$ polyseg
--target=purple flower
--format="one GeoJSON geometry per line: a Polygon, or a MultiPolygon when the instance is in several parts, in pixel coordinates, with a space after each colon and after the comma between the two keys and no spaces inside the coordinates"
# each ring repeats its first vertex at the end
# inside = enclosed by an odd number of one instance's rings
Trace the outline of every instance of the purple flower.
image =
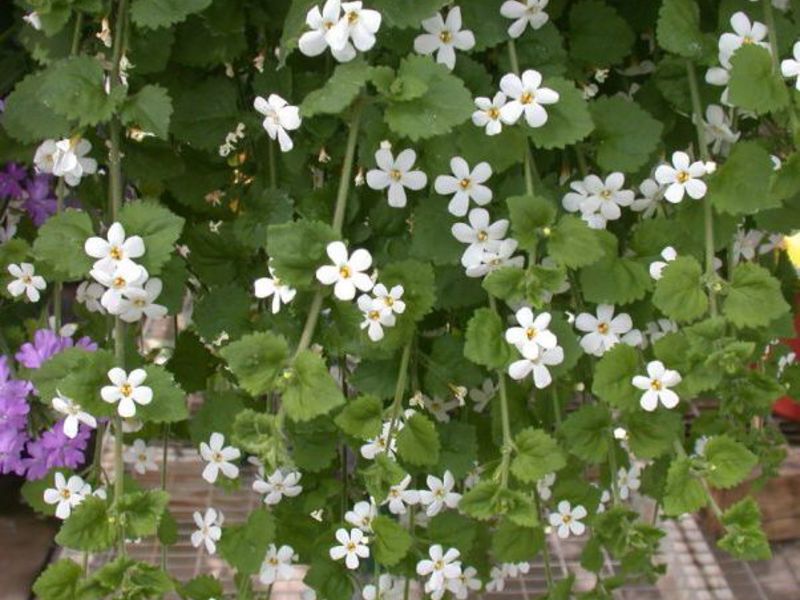
{"type": "Polygon", "coordinates": [[[90,352],[94,352],[98,349],[98,345],[92,339],[85,335],[76,342],[75,347],[83,349],[90,352]]]}
{"type": "Polygon", "coordinates": [[[52,179],[50,175],[46,174],[39,174],[26,181],[26,199],[24,204],[24,208],[30,216],[34,224],[38,227],[42,225],[46,220],[56,212],[57,206],[57,201],[52,192],[52,179]]]}
{"type": "Polygon", "coordinates": [[[8,163],[5,170],[0,172],[0,198],[4,198],[19,199],[23,197],[23,190],[21,183],[27,176],[27,170],[23,167],[14,163],[8,163]]]}
{"type": "Polygon", "coordinates": [[[32,391],[32,386],[28,381],[12,379],[6,356],[1,356],[0,361],[0,430],[10,429],[15,431],[26,428],[27,416],[30,409],[26,399],[28,394],[32,391]]]}
{"type": "Polygon", "coordinates": [[[50,429],[42,433],[41,437],[28,443],[26,449],[28,456],[22,460],[23,468],[27,470],[26,475],[27,480],[35,480],[43,478],[51,469],[62,467],[76,469],[85,463],[85,453],[91,433],[89,428],[81,426],[76,437],[71,440],[63,433],[63,420],[58,422],[50,429]]]}
{"type": "MultiPolygon", "coordinates": [[[[63,337],[48,329],[43,329],[35,332],[34,341],[23,344],[15,356],[18,361],[27,368],[36,369],[41,367],[48,359],[62,351],[75,345],[71,337],[63,337]]],[[[97,345],[88,337],[83,337],[78,341],[77,346],[88,351],[93,351],[97,349],[97,345]]]]}
{"type": "Polygon", "coordinates": [[[24,472],[24,465],[21,457],[23,449],[27,440],[27,434],[23,431],[16,431],[8,429],[0,431],[0,474],[14,473],[21,476],[24,472]]]}

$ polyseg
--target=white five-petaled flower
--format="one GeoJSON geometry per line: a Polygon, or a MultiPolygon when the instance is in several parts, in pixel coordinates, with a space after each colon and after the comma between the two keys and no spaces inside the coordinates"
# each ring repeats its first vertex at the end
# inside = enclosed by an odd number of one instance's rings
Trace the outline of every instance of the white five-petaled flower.
{"type": "Polygon", "coordinates": [[[44,491],[43,498],[46,504],[56,504],[55,516],[60,519],[65,520],[70,516],[72,509],[81,503],[87,496],[91,495],[91,486],[77,475],[71,475],[67,481],[62,473],[56,472],[54,475],[54,488],[49,488],[44,491]]]}
{"type": "Polygon", "coordinates": [[[82,409],[81,405],[57,391],[57,396],[51,400],[52,407],[59,413],[66,415],[63,424],[63,430],[65,435],[71,439],[75,438],[78,432],[79,424],[82,423],[91,428],[96,428],[97,424],[96,419],[90,414],[82,409]]]}
{"type": "Polygon", "coordinates": [[[620,172],[616,172],[609,175],[604,181],[595,175],[589,175],[582,181],[589,195],[580,205],[581,213],[590,214],[599,212],[606,221],[619,219],[621,215],[620,207],[630,206],[634,200],[634,192],[623,188],[624,184],[624,175],[620,172]]]}
{"type": "Polygon", "coordinates": [[[390,207],[401,208],[406,207],[407,201],[405,188],[417,191],[425,187],[427,183],[427,177],[424,172],[413,169],[416,158],[416,152],[412,149],[404,149],[395,159],[390,148],[381,148],[374,154],[378,168],[367,171],[366,180],[369,187],[376,190],[382,190],[388,188],[388,202],[390,207]]]}
{"type": "Polygon", "coordinates": [[[508,29],[508,34],[513,38],[517,38],[521,36],[528,25],[534,30],[538,30],[548,22],[549,17],[545,10],[550,0],[507,0],[501,6],[500,11],[502,16],[514,20],[508,29]]]}
{"type": "Polygon", "coordinates": [[[620,467],[617,474],[617,480],[619,495],[622,500],[627,500],[631,492],[639,489],[640,485],[640,470],[638,466],[632,465],[628,470],[623,467],[620,467]]]}
{"type": "Polygon", "coordinates": [[[76,301],[84,305],[89,312],[105,313],[105,309],[102,305],[100,301],[105,289],[101,284],[91,281],[83,281],[78,287],[76,291],[76,301]]]}
{"type": "Polygon", "coordinates": [[[586,334],[580,339],[580,344],[586,353],[596,356],[601,356],[608,350],[619,342],[622,336],[630,331],[633,325],[630,316],[626,313],[622,313],[614,317],[614,305],[601,304],[597,306],[596,316],[586,313],[582,313],[577,316],[575,323],[576,328],[586,334]]]}
{"type": "Polygon", "coordinates": [[[256,111],[265,117],[261,124],[271,139],[277,139],[283,152],[289,152],[293,147],[293,143],[287,132],[298,129],[302,122],[298,107],[289,105],[287,101],[277,94],[270,94],[267,100],[259,95],[255,99],[253,105],[256,111]]]}
{"type": "Polygon", "coordinates": [[[486,162],[480,162],[471,171],[468,164],[463,158],[456,156],[451,159],[450,164],[452,175],[441,175],[436,178],[434,185],[436,192],[441,195],[452,195],[452,199],[448,205],[448,210],[453,216],[461,217],[467,214],[470,199],[480,206],[488,204],[492,199],[492,190],[483,184],[492,176],[491,166],[486,162]]]}
{"type": "Polygon", "coordinates": [[[219,472],[222,471],[224,476],[231,479],[235,479],[239,473],[239,468],[231,462],[240,458],[241,453],[238,448],[231,446],[224,447],[225,439],[224,435],[218,432],[213,432],[210,437],[209,443],[201,442],[200,447],[200,452],[202,459],[208,463],[205,467],[202,474],[203,479],[212,484],[217,480],[219,472]]]}
{"type": "Polygon", "coordinates": [[[446,588],[451,591],[457,600],[466,600],[471,591],[475,591],[480,590],[482,586],[482,582],[477,576],[477,569],[471,566],[462,570],[461,574],[457,577],[446,580],[446,588]]]}
{"type": "Polygon", "coordinates": [[[497,92],[493,98],[483,97],[476,97],[474,101],[477,110],[472,113],[472,121],[474,125],[485,128],[485,133],[490,136],[499,134],[502,130],[501,112],[507,101],[506,95],[502,92],[497,92]]]}
{"type": "Polygon", "coordinates": [[[370,554],[368,544],[369,540],[360,529],[354,528],[350,530],[349,535],[346,529],[341,528],[336,531],[335,536],[340,545],[330,548],[329,553],[332,560],[338,560],[345,559],[345,564],[348,569],[354,570],[358,568],[359,564],[359,558],[368,558],[370,554]]]}
{"type": "Polygon", "coordinates": [[[347,301],[352,300],[355,296],[356,289],[365,292],[371,291],[373,284],[372,280],[364,271],[370,268],[372,261],[370,253],[364,249],[357,249],[349,255],[346,247],[342,241],[335,241],[328,244],[326,252],[333,264],[319,267],[316,272],[316,277],[319,282],[325,285],[334,285],[334,294],[338,299],[347,301]]]}
{"type": "Polygon", "coordinates": [[[282,500],[284,496],[290,498],[298,496],[302,491],[302,486],[298,484],[302,476],[300,472],[296,471],[284,472],[277,468],[274,472],[265,479],[260,477],[255,480],[252,485],[252,489],[258,493],[264,495],[264,503],[268,505],[276,505],[282,500]]]}
{"type": "Polygon", "coordinates": [[[647,178],[640,184],[639,189],[642,197],[635,199],[631,205],[631,209],[636,212],[641,212],[644,218],[649,218],[655,216],[661,201],[664,197],[665,188],[653,179],[647,178]]]}
{"type": "Polygon", "coordinates": [[[711,151],[715,154],[727,154],[731,145],[738,141],[741,133],[732,131],[729,117],[723,108],[719,105],[711,104],[706,108],[706,118],[703,124],[706,134],[706,143],[711,146],[711,151]]]}
{"type": "Polygon", "coordinates": [[[402,298],[404,293],[404,289],[402,285],[395,285],[389,290],[383,283],[377,283],[371,291],[376,301],[378,301],[378,308],[382,311],[397,314],[405,313],[406,305],[402,298]]]}
{"type": "Polygon", "coordinates": [[[520,349],[523,358],[512,363],[508,368],[509,375],[516,380],[521,380],[531,375],[536,388],[542,389],[550,385],[552,378],[548,367],[560,364],[564,361],[563,347],[558,346],[548,349],[543,349],[535,345],[528,345],[520,349]]]}
{"type": "MultiPolygon", "coordinates": [[[[378,454],[387,452],[388,438],[389,429],[391,425],[390,422],[384,422],[381,433],[367,443],[360,447],[360,452],[363,457],[368,460],[373,460],[378,454]]],[[[389,455],[393,456],[396,450],[396,439],[393,435],[391,442],[391,446],[388,450],[389,455]]],[[[398,420],[395,431],[399,431],[402,427],[402,422],[398,420]]]]}
{"type": "Polygon", "coordinates": [[[740,11],[733,14],[730,19],[730,24],[734,31],[734,33],[727,32],[722,34],[718,43],[720,63],[727,68],[731,67],[730,59],[736,51],[744,45],[756,44],[768,50],[770,49],[768,42],[764,41],[768,33],[767,27],[762,23],[755,21],[751,22],[748,16],[743,12],[740,11]]]}
{"type": "Polygon", "coordinates": [[[420,560],[417,564],[416,569],[417,574],[423,577],[428,577],[425,586],[426,592],[430,593],[438,589],[442,589],[445,585],[445,581],[458,577],[461,573],[461,563],[457,560],[460,556],[460,552],[456,548],[451,548],[444,552],[443,547],[436,543],[429,548],[429,559],[420,560]]]}
{"type": "Polygon", "coordinates": [[[708,174],[708,165],[700,161],[691,162],[688,153],[677,151],[672,154],[672,165],[666,164],[660,165],[655,172],[655,178],[658,183],[667,186],[664,196],[670,203],[680,203],[683,199],[685,193],[694,199],[700,199],[704,197],[708,186],[700,179],[708,174]]]}
{"type": "Polygon", "coordinates": [[[365,585],[362,591],[362,600],[401,600],[404,595],[405,586],[402,578],[395,579],[391,574],[386,573],[382,573],[378,579],[378,583],[377,587],[373,584],[365,585]]]}
{"type": "MultiPolygon", "coordinates": [[[[330,44],[329,40],[333,34],[333,30],[341,18],[341,0],[327,0],[321,11],[317,5],[313,7],[307,12],[306,23],[310,30],[299,37],[298,47],[304,55],[313,57],[322,54],[330,44]]],[[[347,39],[343,45],[338,38],[336,48],[331,47],[331,51],[335,59],[339,62],[347,62],[356,57],[356,50],[347,39]]]]}
{"type": "Polygon", "coordinates": [[[290,303],[296,295],[296,290],[292,288],[280,280],[275,274],[271,266],[267,268],[271,277],[264,277],[257,279],[254,283],[254,293],[257,298],[263,299],[272,296],[271,313],[276,314],[280,311],[281,305],[290,303]]]}
{"type": "Polygon", "coordinates": [[[677,371],[666,369],[662,362],[657,360],[647,363],[647,376],[639,375],[633,377],[631,381],[636,388],[644,391],[639,402],[643,409],[650,412],[654,411],[660,402],[665,408],[672,409],[679,403],[679,396],[670,389],[680,383],[682,379],[677,371]]]}
{"type": "Polygon", "coordinates": [[[407,489],[411,482],[411,475],[406,475],[400,483],[390,487],[387,497],[382,504],[388,504],[389,511],[393,514],[400,515],[407,513],[406,505],[413,505],[418,504],[420,500],[419,491],[407,489]]]}
{"type": "Polygon", "coordinates": [[[259,581],[265,585],[271,585],[277,581],[291,581],[294,577],[294,568],[292,563],[299,559],[292,547],[288,545],[283,545],[278,549],[275,544],[270,544],[259,572],[259,581]]]}
{"type": "Polygon", "coordinates": [[[544,106],[554,104],[559,101],[559,93],[547,87],[541,87],[542,77],[540,73],[532,68],[523,72],[521,77],[511,73],[504,75],[500,82],[500,90],[511,99],[500,110],[500,117],[505,124],[515,124],[523,114],[528,125],[533,128],[541,127],[548,121],[548,114],[544,106]]]}
{"type": "Polygon", "coordinates": [[[148,280],[148,274],[145,268],[132,262],[123,262],[112,272],[99,269],[91,269],[90,274],[95,280],[106,288],[101,298],[101,305],[112,314],[117,314],[124,298],[132,291],[142,289],[143,284],[148,280]]]}
{"type": "Polygon", "coordinates": [[[148,446],[144,440],[140,439],[136,439],[131,446],[126,449],[123,457],[125,462],[131,465],[135,472],[143,475],[148,471],[158,471],[158,466],[155,461],[157,449],[153,447],[148,446]]]}
{"type": "Polygon", "coordinates": [[[363,320],[360,326],[362,330],[366,328],[369,339],[374,342],[380,341],[384,336],[384,327],[393,327],[396,323],[396,318],[394,312],[385,310],[385,303],[381,300],[365,294],[358,298],[357,305],[363,316],[363,320]]]}
{"type": "Polygon", "coordinates": [[[365,532],[371,532],[372,528],[372,522],[378,513],[377,506],[371,501],[359,501],[354,506],[352,510],[346,512],[344,517],[347,522],[365,532]]]}
{"type": "Polygon", "coordinates": [[[150,404],[153,398],[153,393],[150,387],[142,385],[147,377],[147,373],[142,369],[134,369],[128,374],[123,369],[116,367],[108,371],[108,377],[112,384],[101,389],[101,396],[104,401],[111,404],[118,403],[118,414],[127,419],[136,415],[136,403],[143,406],[150,404]]]}
{"type": "Polygon", "coordinates": [[[96,173],[97,167],[97,161],[87,156],[92,147],[90,141],[78,137],[59,140],[58,143],[54,140],[46,140],[37,148],[34,158],[34,164],[39,172],[52,174],[57,177],[63,178],[64,182],[73,187],[78,185],[83,175],[96,173]]]}
{"type": "Polygon", "coordinates": [[[516,240],[508,238],[499,242],[497,248],[490,250],[486,250],[482,255],[480,263],[467,266],[465,274],[469,277],[482,277],[487,274],[496,270],[507,266],[522,267],[524,264],[524,257],[520,256],[512,256],[517,248],[518,244],[516,240]]]}
{"type": "Polygon", "coordinates": [[[541,500],[548,501],[552,496],[552,487],[556,479],[556,474],[551,472],[545,475],[536,482],[537,491],[541,500]]]}
{"type": "Polygon", "coordinates": [[[7,268],[10,275],[15,278],[11,282],[7,284],[7,291],[14,297],[19,297],[24,293],[30,302],[38,302],[40,298],[40,290],[46,289],[46,282],[44,278],[35,274],[35,269],[33,264],[24,262],[19,264],[9,264],[7,268]]]}
{"type": "Polygon", "coordinates": [[[193,516],[197,529],[191,535],[191,542],[194,547],[199,548],[203,544],[208,554],[214,554],[216,550],[216,543],[220,540],[222,533],[221,525],[223,517],[222,513],[218,513],[214,508],[207,508],[204,515],[199,511],[194,511],[193,516]]]}
{"type": "Polygon", "coordinates": [[[783,60],[781,63],[781,73],[786,78],[795,78],[795,86],[797,90],[800,90],[800,40],[793,45],[793,58],[783,60]]]}
{"type": "Polygon", "coordinates": [[[585,525],[580,521],[588,515],[586,509],[581,505],[576,505],[573,509],[569,501],[563,500],[558,503],[557,512],[550,513],[549,520],[550,525],[556,529],[558,537],[564,539],[571,535],[582,535],[585,530],[585,525]]]}
{"type": "Polygon", "coordinates": [[[734,264],[738,263],[740,259],[749,260],[753,260],[759,250],[760,243],[764,236],[764,232],[755,229],[747,230],[740,228],[736,232],[732,246],[732,252],[734,264]]]}
{"type": "Polygon", "coordinates": [[[417,53],[425,55],[436,53],[437,62],[445,65],[451,70],[455,67],[456,57],[455,50],[467,51],[475,47],[475,38],[471,30],[462,30],[462,23],[461,10],[457,5],[449,10],[446,20],[438,13],[432,17],[422,21],[422,28],[427,32],[416,37],[414,44],[414,49],[417,53]]]}
{"type": "Polygon", "coordinates": [[[364,8],[362,1],[342,2],[341,7],[344,14],[330,30],[327,36],[327,41],[333,52],[342,52],[350,42],[359,51],[364,52],[369,50],[375,45],[376,39],[375,35],[380,28],[382,17],[378,11],[364,8]]]}
{"type": "Polygon", "coordinates": [[[163,318],[168,312],[165,306],[155,303],[163,288],[162,280],[158,278],[152,278],[147,281],[142,288],[130,286],[125,289],[122,296],[113,310],[122,320],[129,323],[138,322],[143,316],[153,319],[163,318]]]}
{"type": "Polygon", "coordinates": [[[461,498],[461,494],[452,491],[456,482],[451,472],[446,470],[442,479],[429,474],[426,479],[426,483],[429,489],[419,491],[420,503],[426,507],[426,513],[430,518],[439,513],[444,507],[451,508],[456,508],[461,498]]]}
{"type": "Polygon", "coordinates": [[[145,253],[145,248],[143,240],[140,236],[131,236],[126,238],[125,230],[121,223],[115,222],[109,228],[106,235],[106,239],[97,236],[88,238],[85,242],[84,249],[87,255],[96,259],[93,268],[112,274],[123,265],[135,265],[133,259],[142,257],[145,253]]]}
{"type": "Polygon", "coordinates": [[[555,348],[558,342],[557,338],[548,328],[552,318],[551,313],[545,312],[535,315],[529,307],[522,307],[514,314],[519,326],[508,328],[505,333],[505,338],[507,342],[516,346],[519,351],[531,355],[537,355],[541,352],[555,348]]]}
{"type": "Polygon", "coordinates": [[[452,225],[451,232],[458,241],[469,245],[461,257],[461,262],[464,267],[476,266],[482,262],[485,251],[494,251],[499,248],[499,244],[506,234],[509,224],[508,220],[502,219],[490,224],[490,216],[488,211],[482,208],[475,208],[469,212],[468,217],[469,225],[465,223],[456,223],[452,225]]]}
{"type": "Polygon", "coordinates": [[[655,261],[649,264],[649,272],[652,279],[656,280],[660,280],[663,274],[663,270],[667,267],[668,263],[674,261],[677,257],[677,251],[671,246],[667,246],[662,250],[661,255],[664,261],[655,261]]]}

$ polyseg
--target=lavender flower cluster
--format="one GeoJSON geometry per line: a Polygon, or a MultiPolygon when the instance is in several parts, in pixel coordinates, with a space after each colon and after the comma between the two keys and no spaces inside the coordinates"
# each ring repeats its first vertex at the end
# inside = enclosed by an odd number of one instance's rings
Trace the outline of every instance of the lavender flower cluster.
{"type": "MultiPolygon", "coordinates": [[[[34,480],[43,478],[50,469],[63,467],[75,469],[85,462],[85,454],[91,432],[89,428],[81,426],[75,439],[68,438],[63,432],[63,418],[42,432],[33,430],[31,423],[31,406],[28,400],[29,396],[37,391],[29,381],[15,378],[8,357],[2,356],[0,360],[0,474],[13,473],[34,480]]],[[[96,350],[97,346],[89,337],[83,337],[76,342],[70,337],[65,337],[47,329],[36,331],[33,341],[23,344],[15,356],[17,363],[29,369],[38,369],[53,356],[68,348],[77,347],[90,351],[96,350]]]]}
{"type": "Polygon", "coordinates": [[[13,237],[16,232],[17,226],[24,214],[28,215],[35,226],[39,227],[51,216],[56,212],[57,203],[53,188],[54,182],[53,175],[32,173],[25,167],[12,162],[5,165],[4,169],[0,171],[0,205],[3,209],[0,213],[0,242],[4,242],[13,237]]]}

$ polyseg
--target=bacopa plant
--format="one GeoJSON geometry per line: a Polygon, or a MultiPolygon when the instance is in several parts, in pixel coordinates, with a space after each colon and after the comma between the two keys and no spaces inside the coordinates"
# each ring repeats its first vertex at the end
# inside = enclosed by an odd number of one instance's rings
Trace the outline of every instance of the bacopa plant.
{"type": "Polygon", "coordinates": [[[770,554],[753,498],[720,507],[714,491],[766,482],[782,462],[781,436],[767,420],[772,402],[788,390],[800,395],[799,369],[777,340],[790,336],[800,243],[799,13],[789,0],[575,0],[269,0],[17,0],[2,53],[2,156],[9,162],[0,180],[3,360],[0,364],[0,472],[27,476],[22,496],[38,512],[63,520],[55,542],[80,553],[111,556],[103,566],[64,559],[49,565],[34,586],[41,599],[223,597],[222,583],[209,574],[182,582],[164,568],[178,535],[167,486],[147,490],[136,476],[158,469],[167,482],[169,443],[196,448],[198,483],[226,494],[257,470],[251,493],[264,500],[240,523],[198,501],[190,543],[233,568],[238,598],[268,597],[275,582],[299,577],[319,599],[453,597],[502,590],[506,580],[543,561],[550,598],[571,598],[573,579],[553,574],[546,538],[583,536],[581,565],[597,575],[595,588],[579,597],[611,599],[614,588],[662,574],[656,557],[665,519],[705,509],[723,526],[719,546],[737,558],[758,559],[770,554]],[[161,565],[132,560],[125,545],[155,535],[162,547],[161,565]],[[656,508],[645,520],[635,508],[644,497],[656,508]],[[113,448],[114,469],[103,469],[103,444],[113,448]],[[621,565],[613,578],[604,574],[605,555],[621,565]]]}

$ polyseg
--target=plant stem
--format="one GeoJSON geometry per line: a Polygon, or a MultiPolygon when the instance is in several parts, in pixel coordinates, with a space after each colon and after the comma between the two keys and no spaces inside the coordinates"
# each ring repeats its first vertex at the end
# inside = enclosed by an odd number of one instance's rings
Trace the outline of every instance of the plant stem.
{"type": "MultiPolygon", "coordinates": [[[[162,491],[166,491],[167,487],[168,448],[169,441],[170,427],[169,423],[165,423],[163,426],[162,451],[162,462],[160,476],[160,487],[162,491]]],[[[162,543],[160,549],[160,559],[161,569],[166,571],[167,567],[167,556],[168,548],[166,544],[162,543]]]]}
{"type": "MultiPolygon", "coordinates": [[[[545,575],[548,590],[553,589],[553,578],[549,548],[547,535],[545,534],[544,539],[544,543],[542,552],[544,565],[545,575]]],[[[533,490],[533,494],[534,504],[537,516],[541,520],[542,516],[541,507],[541,501],[538,491],[534,485],[533,490]]]]}
{"type": "MultiPolygon", "coordinates": [[[[723,512],[713,495],[706,479],[702,477],[698,477],[699,480],[704,490],[712,510],[717,518],[721,523],[723,512]]],[[[686,452],[681,442],[675,439],[674,446],[677,454],[685,459],[687,456],[686,452]]]]}
{"type": "Polygon", "coordinates": [[[401,359],[392,407],[392,414],[389,429],[387,433],[386,446],[388,452],[391,447],[392,437],[402,409],[402,401],[405,390],[412,345],[414,340],[410,340],[404,347],[401,359]]]}
{"type": "MultiPolygon", "coordinates": [[[[114,469],[115,473],[114,484],[114,505],[118,507],[120,501],[124,493],[124,474],[123,451],[123,443],[122,420],[119,415],[115,415],[113,419],[114,425],[114,469]]],[[[118,524],[118,556],[125,556],[125,542],[124,527],[121,520],[118,524]]]]}
{"type": "Polygon", "coordinates": [[[80,48],[81,35],[83,23],[83,13],[79,11],[76,15],[76,19],[73,34],[70,51],[70,55],[76,55],[80,48]]]}
{"type": "MultiPolygon", "coordinates": [[[[53,313],[55,324],[55,332],[60,335],[59,332],[62,325],[63,282],[58,281],[54,284],[53,299],[53,313]]],[[[63,178],[59,178],[56,187],[56,213],[60,214],[63,210],[64,199],[66,195],[66,185],[63,178]]]]}
{"type": "MultiPolygon", "coordinates": [[[[534,176],[536,173],[535,165],[529,144],[526,137],[525,146],[525,155],[523,158],[524,175],[527,195],[534,195],[535,186],[534,185],[534,176]]],[[[508,41],[508,50],[512,71],[515,75],[520,76],[520,70],[519,61],[514,40],[513,39],[508,41]]]]}
{"type": "MultiPolygon", "coordinates": [[[[499,378],[499,391],[501,406],[501,418],[502,424],[503,444],[501,449],[502,459],[500,467],[501,481],[501,487],[506,488],[508,484],[508,479],[511,455],[513,448],[513,442],[511,430],[504,370],[497,370],[499,378]]],[[[497,314],[499,314],[497,304],[495,298],[491,295],[489,295],[490,308],[497,314]]]]}
{"type": "Polygon", "coordinates": [[[268,142],[268,150],[269,172],[269,179],[270,189],[277,189],[277,160],[275,150],[275,141],[270,139],[268,142]]]}
{"type": "Polygon", "coordinates": [[[610,481],[614,505],[617,506],[621,503],[618,480],[617,479],[618,468],[616,458],[616,441],[613,435],[613,432],[610,433],[611,442],[609,448],[609,457],[610,481]]]}

